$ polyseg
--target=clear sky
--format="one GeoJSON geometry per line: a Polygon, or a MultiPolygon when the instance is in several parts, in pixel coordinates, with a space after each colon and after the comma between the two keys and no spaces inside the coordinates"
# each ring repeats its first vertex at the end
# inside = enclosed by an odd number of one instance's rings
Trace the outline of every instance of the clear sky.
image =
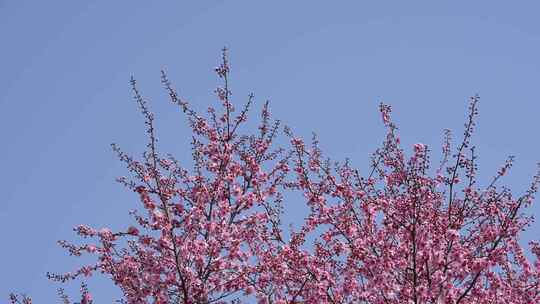
{"type": "MultiPolygon", "coordinates": [[[[189,137],[185,122],[174,106],[168,102],[159,82],[159,70],[165,67],[178,90],[200,110],[217,101],[212,92],[217,82],[212,70],[218,62],[220,49],[226,44],[230,49],[232,68],[232,90],[236,100],[244,101],[248,93],[255,92],[257,110],[265,99],[270,99],[273,114],[306,138],[313,131],[319,134],[323,147],[335,159],[351,157],[355,166],[366,168],[370,154],[382,141],[384,132],[377,107],[380,100],[390,104],[407,152],[415,142],[427,143],[434,151],[437,160],[444,127],[452,129],[456,140],[461,138],[467,110],[467,98],[477,93],[481,96],[478,128],[473,140],[478,148],[482,186],[511,153],[516,156],[516,164],[504,182],[515,189],[517,196],[526,190],[540,158],[539,125],[540,33],[539,4],[535,1],[334,1],[48,1],[0,0],[0,155],[2,206],[0,210],[0,298],[5,299],[10,291],[26,292],[42,303],[55,303],[57,285],[45,279],[45,271],[67,272],[81,261],[70,257],[55,244],[58,239],[79,240],[71,229],[82,222],[97,227],[125,228],[129,210],[138,206],[138,198],[113,180],[128,172],[111,151],[109,144],[115,142],[137,157],[144,150],[145,138],[142,118],[131,98],[128,82],[132,74],[138,79],[142,93],[149,98],[156,115],[161,151],[174,153],[182,160],[190,159],[186,144],[189,137]]],[[[100,279],[89,281],[98,303],[110,303],[118,291],[100,279]]],[[[287,220],[302,218],[301,202],[288,202],[287,220]]],[[[535,224],[525,235],[524,241],[539,236],[540,224],[535,224]]],[[[537,205],[529,211],[539,217],[540,209],[537,205]]]]}

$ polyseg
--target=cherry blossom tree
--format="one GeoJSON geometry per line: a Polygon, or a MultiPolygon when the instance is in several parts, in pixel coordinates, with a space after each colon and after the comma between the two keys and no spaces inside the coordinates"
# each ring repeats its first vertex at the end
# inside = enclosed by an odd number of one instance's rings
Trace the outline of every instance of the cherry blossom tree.
{"type": "MultiPolygon", "coordinates": [[[[131,212],[135,223],[116,233],[107,228],[96,229],[83,225],[77,226],[74,231],[89,242],[79,245],[64,241],[58,242],[72,255],[93,254],[97,261],[66,274],[47,274],[51,280],[63,282],[80,279],[99,273],[110,279],[123,293],[122,303],[416,303],[540,303],[540,244],[532,241],[527,252],[520,244],[519,234],[533,221],[524,211],[533,201],[540,181],[540,174],[535,175],[530,186],[517,198],[508,187],[498,187],[497,183],[513,165],[512,157],[501,167],[485,189],[478,188],[475,148],[470,142],[474,129],[479,97],[471,98],[463,140],[452,150],[450,130],[445,132],[441,163],[431,171],[428,146],[415,143],[411,157],[406,157],[390,115],[391,107],[381,103],[380,112],[387,131],[382,147],[373,154],[370,170],[364,176],[348,162],[333,162],[324,155],[315,136],[309,145],[272,119],[267,102],[263,105],[258,128],[252,133],[240,132],[255,98],[253,94],[248,95],[246,104],[238,110],[233,105],[229,83],[230,65],[224,48],[221,63],[215,70],[223,84],[215,90],[220,108],[209,107],[203,116],[178,94],[163,70],[162,83],[171,100],[186,116],[193,134],[192,145],[193,167],[186,167],[171,155],[162,155],[158,151],[154,117],[133,78],[131,84],[134,98],[144,117],[148,137],[147,150],[138,161],[113,144],[113,149],[132,175],[117,180],[139,196],[141,207],[131,212]],[[287,194],[302,193],[310,212],[298,229],[284,230],[281,217],[288,202],[287,194]],[[283,135],[291,141],[288,147],[279,147],[277,137],[283,135]]],[[[84,282],[81,286],[81,304],[92,304],[92,297],[84,282]]],[[[29,297],[11,294],[11,303],[32,303],[29,297]]],[[[60,288],[59,293],[63,303],[72,303],[60,288]]]]}

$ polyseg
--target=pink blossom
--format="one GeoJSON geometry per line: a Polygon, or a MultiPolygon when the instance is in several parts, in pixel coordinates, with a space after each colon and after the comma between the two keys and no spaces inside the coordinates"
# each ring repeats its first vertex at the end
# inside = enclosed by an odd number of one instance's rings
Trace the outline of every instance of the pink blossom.
{"type": "MultiPolygon", "coordinates": [[[[113,232],[108,227],[97,231],[85,225],[76,226],[75,231],[84,238],[94,238],[100,245],[75,245],[63,240],[58,243],[75,257],[87,252],[96,257],[95,262],[65,274],[48,274],[50,279],[63,282],[97,273],[105,274],[121,291],[125,303],[228,303],[235,297],[248,304],[257,298],[258,303],[451,303],[458,304],[517,303],[540,303],[540,244],[532,241],[530,253],[519,245],[520,233],[533,221],[522,212],[532,201],[540,183],[540,173],[535,176],[528,190],[520,197],[511,196],[508,188],[497,188],[496,182],[512,165],[511,157],[484,190],[477,185],[473,150],[467,152],[477,112],[478,97],[471,98],[464,138],[454,155],[450,152],[449,135],[443,145],[443,156],[438,171],[431,173],[427,145],[415,143],[413,155],[406,156],[390,117],[391,107],[381,103],[379,109],[387,132],[382,147],[374,153],[369,171],[364,175],[349,162],[336,163],[326,160],[315,136],[310,145],[287,129],[290,145],[283,147],[277,146],[280,124],[271,120],[267,103],[263,105],[260,124],[252,134],[242,130],[252,99],[235,113],[228,81],[230,66],[225,49],[216,72],[223,83],[216,91],[220,111],[211,107],[207,115],[199,114],[180,98],[163,71],[162,82],[171,100],[185,114],[192,132],[192,166],[185,166],[171,156],[164,156],[157,150],[153,115],[132,79],[133,96],[145,119],[149,140],[148,149],[139,162],[113,146],[133,177],[118,179],[135,193],[139,209],[131,213],[138,228],[128,226],[127,232],[113,232]],[[285,233],[281,215],[288,204],[306,205],[305,219],[285,233]]],[[[85,285],[81,289],[81,304],[91,304],[92,298],[85,285]]],[[[10,295],[11,303],[31,303],[29,298],[10,295]]]]}

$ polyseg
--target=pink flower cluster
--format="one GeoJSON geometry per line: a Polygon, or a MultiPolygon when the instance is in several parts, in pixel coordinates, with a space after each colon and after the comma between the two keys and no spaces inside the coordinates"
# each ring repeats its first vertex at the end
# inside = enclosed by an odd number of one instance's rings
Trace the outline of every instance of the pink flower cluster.
{"type": "MultiPolygon", "coordinates": [[[[538,173],[523,195],[516,197],[506,188],[498,189],[496,183],[512,164],[512,157],[498,172],[486,189],[476,187],[476,156],[470,144],[479,97],[471,98],[464,138],[454,155],[450,154],[450,132],[446,133],[442,160],[436,174],[430,173],[429,148],[423,144],[414,144],[412,157],[406,158],[390,116],[391,106],[380,104],[380,110],[387,134],[382,146],[373,154],[371,170],[364,176],[348,162],[335,164],[324,158],[316,137],[308,145],[286,128],[291,144],[290,149],[275,147],[275,140],[280,132],[280,122],[271,120],[267,102],[263,107],[260,126],[254,134],[241,134],[238,127],[245,121],[254,97],[249,95],[247,104],[236,114],[228,86],[229,64],[224,50],[222,64],[215,70],[225,84],[216,91],[223,111],[209,108],[207,118],[197,112],[175,92],[164,72],[161,80],[171,99],[187,116],[194,135],[192,143],[193,167],[188,169],[171,156],[164,158],[158,154],[152,113],[132,80],[134,97],[145,118],[149,138],[148,149],[141,161],[136,161],[114,145],[114,149],[132,174],[131,178],[122,177],[119,181],[139,195],[142,211],[132,213],[137,224],[117,233],[105,228],[97,230],[82,225],[74,229],[79,235],[96,239],[96,243],[77,246],[64,241],[59,242],[73,255],[96,254],[97,262],[67,274],[48,274],[51,279],[65,281],[97,272],[104,274],[121,289],[125,303],[239,303],[256,301],[260,303],[457,303],[540,303],[540,244],[531,242],[530,255],[519,245],[519,235],[533,220],[522,212],[532,202],[540,180],[538,173]],[[299,228],[283,232],[281,217],[287,195],[294,192],[302,193],[310,212],[299,228]]],[[[84,285],[81,303],[93,303],[90,294],[84,285]]],[[[30,303],[30,299],[11,296],[12,303],[30,303]]]]}

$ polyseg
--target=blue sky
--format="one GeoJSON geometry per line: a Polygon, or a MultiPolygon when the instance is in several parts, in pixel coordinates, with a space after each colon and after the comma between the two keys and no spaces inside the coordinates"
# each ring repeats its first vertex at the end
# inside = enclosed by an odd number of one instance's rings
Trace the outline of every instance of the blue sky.
{"type": "MultiPolygon", "coordinates": [[[[473,139],[480,157],[480,184],[484,185],[509,154],[516,155],[516,164],[504,182],[519,194],[526,190],[540,158],[539,124],[540,34],[539,5],[533,1],[438,1],[179,1],[0,1],[0,137],[3,143],[0,152],[2,207],[0,211],[0,298],[13,291],[31,294],[37,302],[50,303],[55,302],[57,285],[45,279],[45,271],[70,271],[80,261],[68,257],[56,244],[57,239],[79,240],[70,229],[79,223],[120,228],[129,220],[128,211],[138,205],[137,197],[113,180],[127,172],[111,151],[109,144],[115,142],[137,157],[143,152],[145,141],[143,121],[132,101],[128,83],[133,74],[156,114],[161,150],[178,155],[178,159],[190,159],[186,145],[189,135],[185,122],[175,107],[168,102],[159,82],[160,68],[166,68],[177,89],[196,107],[203,109],[216,101],[212,92],[218,82],[212,70],[218,62],[220,48],[229,46],[232,66],[232,88],[235,99],[241,102],[253,91],[259,106],[270,98],[272,113],[304,137],[318,132],[323,147],[335,160],[350,157],[359,168],[367,167],[370,153],[382,142],[384,132],[377,107],[380,100],[392,105],[403,143],[408,152],[415,142],[427,143],[434,151],[434,161],[438,158],[444,128],[452,129],[456,140],[460,139],[465,121],[468,97],[477,93],[481,96],[477,133],[473,139]]],[[[119,291],[98,279],[89,281],[98,302],[109,302],[119,291]]],[[[301,202],[290,202],[286,219],[302,218],[301,202]]],[[[524,236],[524,241],[538,236],[540,225],[536,223],[524,236]]],[[[537,205],[529,211],[538,217],[540,209],[537,205]]]]}

